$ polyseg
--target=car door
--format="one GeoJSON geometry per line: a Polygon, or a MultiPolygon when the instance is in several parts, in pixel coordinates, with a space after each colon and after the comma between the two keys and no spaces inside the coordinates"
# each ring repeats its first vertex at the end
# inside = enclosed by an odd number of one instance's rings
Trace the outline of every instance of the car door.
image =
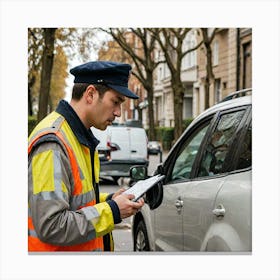
{"type": "Polygon", "coordinates": [[[224,185],[228,176],[227,167],[230,160],[230,151],[234,151],[235,147],[237,146],[235,142],[237,133],[239,133],[248,113],[247,108],[242,108],[223,111],[216,114],[215,119],[215,123],[212,128],[207,140],[196,162],[197,166],[194,167],[192,181],[190,182],[185,182],[182,198],[184,204],[183,219],[184,251],[200,251],[204,240],[209,228],[216,217],[214,213],[216,197],[224,185]]]}
{"type": "Polygon", "coordinates": [[[252,204],[251,200],[252,190],[252,135],[251,116],[249,116],[248,121],[243,127],[242,132],[239,136],[237,143],[237,148],[233,150],[235,159],[231,162],[233,163],[229,168],[229,173],[225,182],[218,194],[215,201],[214,212],[215,214],[213,223],[208,231],[204,244],[202,245],[203,249],[210,251],[245,251],[247,252],[252,250],[252,204]]]}
{"type": "Polygon", "coordinates": [[[184,215],[183,201],[184,197],[190,193],[192,188],[191,183],[186,188],[185,180],[189,181],[191,174],[193,162],[194,162],[209,125],[210,121],[209,119],[208,121],[198,128],[186,141],[186,143],[183,142],[183,146],[179,145],[178,149],[175,149],[170,157],[171,159],[177,157],[176,161],[169,165],[174,165],[167,181],[163,188],[163,199],[160,207],[154,211],[155,227],[155,242],[156,250],[171,251],[182,251],[184,246],[183,241],[184,241],[183,234],[183,213],[184,215]]]}
{"type": "Polygon", "coordinates": [[[224,171],[228,151],[233,143],[234,136],[246,111],[244,107],[242,110],[219,112],[205,120],[201,120],[192,130],[188,135],[181,140],[174,150],[170,157],[172,159],[163,167],[167,176],[163,190],[163,198],[161,206],[155,210],[155,241],[157,250],[178,251],[184,250],[189,251],[199,251],[205,235],[209,227],[213,220],[213,210],[215,199],[226,178],[226,174],[224,171]],[[215,148],[210,149],[214,142],[215,148]]]}

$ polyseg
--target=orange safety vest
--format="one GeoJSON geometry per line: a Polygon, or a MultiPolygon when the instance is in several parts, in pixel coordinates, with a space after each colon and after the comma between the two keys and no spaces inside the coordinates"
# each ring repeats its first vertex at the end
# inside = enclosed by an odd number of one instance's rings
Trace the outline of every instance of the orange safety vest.
{"type": "MultiPolygon", "coordinates": [[[[74,180],[74,189],[72,195],[82,195],[82,181],[80,177],[79,167],[71,143],[71,137],[73,140],[73,135],[67,138],[67,133],[69,133],[69,127],[65,120],[62,116],[55,112],[52,113],[53,116],[49,118],[51,122],[50,127],[37,130],[35,129],[32,133],[30,137],[28,148],[28,155],[29,155],[33,147],[39,139],[45,135],[49,134],[53,134],[59,139],[66,149],[70,162],[73,176],[74,180]]],[[[42,242],[35,234],[31,234],[31,232],[35,232],[31,215],[28,218],[28,251],[93,251],[104,251],[103,241],[103,237],[97,237],[89,241],[85,242],[81,244],[65,246],[54,245],[42,242]]],[[[96,200],[94,199],[85,205],[84,205],[79,208],[80,209],[87,206],[92,206],[96,204],[96,200]]],[[[83,145],[82,149],[84,150],[87,149],[88,154],[90,154],[89,149],[83,145]]],[[[100,174],[96,174],[97,177],[100,174]]]]}

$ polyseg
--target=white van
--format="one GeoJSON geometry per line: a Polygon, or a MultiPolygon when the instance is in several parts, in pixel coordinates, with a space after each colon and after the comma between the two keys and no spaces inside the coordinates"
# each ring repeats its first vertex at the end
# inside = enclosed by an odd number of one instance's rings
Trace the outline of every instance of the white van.
{"type": "Polygon", "coordinates": [[[101,165],[100,174],[101,177],[108,176],[112,177],[116,181],[121,177],[129,177],[129,171],[131,166],[136,165],[144,165],[148,167],[149,162],[148,159],[148,141],[145,129],[137,127],[131,127],[119,125],[111,125],[113,126],[108,126],[106,130],[102,131],[93,127],[91,129],[94,135],[100,142],[97,147],[99,154],[100,161],[101,165]]]}

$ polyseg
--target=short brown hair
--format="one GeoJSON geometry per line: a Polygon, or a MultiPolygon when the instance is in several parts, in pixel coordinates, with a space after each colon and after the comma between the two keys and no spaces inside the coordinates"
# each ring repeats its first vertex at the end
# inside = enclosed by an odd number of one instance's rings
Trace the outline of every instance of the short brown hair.
{"type": "MultiPolygon", "coordinates": [[[[72,99],[76,100],[80,100],[83,95],[83,94],[86,90],[86,88],[91,84],[85,83],[75,83],[72,90],[72,99]]],[[[108,86],[99,84],[93,84],[94,88],[95,87],[99,94],[101,98],[103,97],[104,93],[110,89],[108,86]]]]}

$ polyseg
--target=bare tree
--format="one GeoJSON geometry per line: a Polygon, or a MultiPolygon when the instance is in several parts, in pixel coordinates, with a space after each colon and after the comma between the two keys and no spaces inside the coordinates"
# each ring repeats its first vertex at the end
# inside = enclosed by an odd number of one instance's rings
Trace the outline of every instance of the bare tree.
{"type": "Polygon", "coordinates": [[[33,115],[33,110],[32,95],[31,91],[36,82],[38,78],[38,74],[40,70],[41,64],[42,51],[43,41],[42,29],[40,28],[29,28],[28,31],[28,115],[31,116],[33,115]]]}
{"type": "Polygon", "coordinates": [[[185,56],[189,53],[197,49],[202,43],[202,41],[196,45],[196,46],[185,51],[183,51],[183,42],[191,28],[161,28],[155,32],[156,29],[149,29],[159,44],[163,52],[169,69],[171,74],[171,86],[173,91],[174,105],[174,121],[175,125],[174,130],[174,136],[175,140],[179,138],[183,131],[183,107],[184,89],[184,85],[181,79],[181,75],[182,61],[185,56]]]}
{"type": "Polygon", "coordinates": [[[205,47],[206,51],[206,74],[204,86],[205,92],[205,109],[209,108],[210,104],[209,103],[210,91],[210,87],[214,80],[215,79],[213,71],[212,62],[212,51],[211,44],[215,36],[217,28],[215,28],[211,34],[210,36],[209,33],[209,29],[207,28],[201,28],[203,43],[205,47]]]}
{"type": "MultiPolygon", "coordinates": [[[[149,139],[155,139],[156,135],[155,136],[154,113],[153,107],[154,87],[154,78],[153,74],[160,61],[156,62],[154,58],[155,42],[155,37],[150,34],[146,28],[128,28],[124,29],[118,28],[111,28],[108,30],[100,29],[110,34],[113,38],[119,45],[129,56],[135,65],[136,71],[133,71],[133,73],[142,84],[147,92],[148,103],[149,125],[149,139]],[[137,48],[135,46],[135,41],[129,39],[129,34],[132,34],[138,38],[141,42],[137,48]]],[[[158,32],[155,29],[154,33],[158,32]]]]}
{"type": "Polygon", "coordinates": [[[42,120],[47,114],[48,112],[49,95],[50,89],[51,76],[53,64],[54,54],[54,48],[55,34],[56,28],[44,28],[44,44],[45,42],[43,53],[42,61],[41,82],[40,91],[39,104],[38,121],[42,120]]]}
{"type": "Polygon", "coordinates": [[[82,29],[70,28],[29,28],[28,33],[28,112],[30,116],[33,115],[33,103],[39,99],[39,110],[37,118],[39,121],[48,111],[48,106],[51,111],[56,104],[65,94],[64,89],[66,86],[65,80],[68,74],[67,69],[69,60],[77,56],[85,61],[89,59],[93,49],[95,50],[99,47],[95,45],[93,39],[96,29],[80,28],[82,29]],[[50,62],[52,55],[52,68],[50,62]],[[53,76],[49,82],[49,76],[53,76]]]}

